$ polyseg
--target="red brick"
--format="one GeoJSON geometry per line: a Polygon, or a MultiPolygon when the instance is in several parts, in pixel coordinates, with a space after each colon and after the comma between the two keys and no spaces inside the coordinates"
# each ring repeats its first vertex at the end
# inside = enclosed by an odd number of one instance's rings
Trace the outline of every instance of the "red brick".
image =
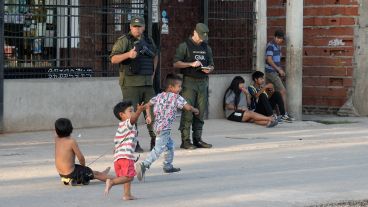
{"type": "Polygon", "coordinates": [[[319,8],[313,7],[305,7],[304,10],[304,16],[334,16],[338,15],[351,16],[358,16],[359,12],[358,14],[359,9],[358,6],[354,6],[348,7],[350,6],[342,7],[326,7],[322,6],[324,7],[317,7],[319,8]]]}
{"type": "Polygon", "coordinates": [[[353,78],[344,78],[344,82],[343,83],[344,87],[352,87],[353,85],[353,78]]]}
{"type": "Polygon", "coordinates": [[[336,107],[340,107],[345,103],[347,99],[345,98],[337,98],[313,97],[303,97],[303,98],[302,102],[303,106],[308,106],[306,105],[313,106],[323,106],[336,107]]]}
{"type": "Polygon", "coordinates": [[[286,2],[286,0],[267,0],[267,7],[276,6],[284,6],[286,2]]]}
{"type": "Polygon", "coordinates": [[[353,36],[354,34],[354,27],[331,27],[329,28],[304,28],[304,31],[305,35],[309,36],[318,37],[327,37],[346,36],[353,36]]]}
{"type": "Polygon", "coordinates": [[[334,18],[324,17],[305,17],[304,20],[304,26],[348,26],[355,25],[356,23],[356,19],[351,17],[338,17],[334,18]]]}
{"type": "Polygon", "coordinates": [[[308,66],[303,66],[303,76],[342,76],[351,77],[353,74],[353,68],[345,67],[318,67],[312,66],[306,67],[308,66]]]}
{"type": "Polygon", "coordinates": [[[286,19],[284,18],[272,18],[274,19],[270,19],[267,21],[267,25],[272,25],[272,27],[281,27],[285,28],[286,24],[286,19]]]}
{"type": "Polygon", "coordinates": [[[334,88],[318,87],[308,87],[304,86],[303,89],[303,97],[338,97],[345,98],[347,95],[347,89],[343,87],[337,88],[339,87],[334,88]]]}
{"type": "Polygon", "coordinates": [[[346,57],[312,57],[304,56],[303,59],[303,66],[329,66],[346,67],[350,67],[352,66],[353,58],[349,57],[345,58],[346,57]]]}
{"type": "Polygon", "coordinates": [[[353,56],[354,54],[354,48],[352,47],[316,47],[304,46],[303,51],[304,56],[332,56],[336,57],[341,56],[353,56]]]}
{"type": "Polygon", "coordinates": [[[358,0],[326,0],[304,0],[304,5],[307,6],[327,5],[358,5],[358,0]]]}
{"type": "Polygon", "coordinates": [[[306,46],[312,46],[310,47],[317,46],[328,46],[330,41],[332,41],[335,39],[339,39],[343,41],[345,45],[344,44],[345,48],[347,46],[353,47],[354,46],[353,41],[354,37],[352,36],[346,37],[338,36],[338,35],[327,37],[318,37],[312,36],[307,33],[304,33],[303,45],[306,46]]]}
{"type": "Polygon", "coordinates": [[[286,9],[283,7],[268,7],[267,10],[267,17],[278,16],[276,17],[285,16],[286,14],[286,9]]]}
{"type": "Polygon", "coordinates": [[[352,85],[352,78],[350,77],[345,78],[339,77],[313,77],[303,76],[303,86],[307,86],[305,87],[312,86],[334,86],[347,87],[351,87],[352,85]]]}

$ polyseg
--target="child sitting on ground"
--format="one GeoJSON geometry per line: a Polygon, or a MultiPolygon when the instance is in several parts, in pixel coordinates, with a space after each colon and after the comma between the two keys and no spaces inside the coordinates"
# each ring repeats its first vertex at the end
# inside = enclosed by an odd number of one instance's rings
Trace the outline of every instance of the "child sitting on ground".
{"type": "MultiPolygon", "coordinates": [[[[147,158],[142,162],[136,164],[137,177],[140,182],[144,176],[146,169],[149,169],[152,163],[159,158],[159,157],[165,150],[165,159],[163,165],[163,169],[165,173],[171,173],[180,171],[180,168],[176,168],[172,165],[174,154],[174,144],[170,134],[171,130],[171,125],[175,120],[176,116],[177,108],[186,110],[191,111],[196,115],[200,114],[197,108],[192,107],[182,96],[178,95],[182,88],[182,78],[176,75],[170,74],[166,77],[166,90],[154,97],[146,104],[147,106],[146,112],[149,112],[149,107],[153,105],[154,106],[153,111],[155,118],[154,126],[154,130],[156,135],[156,142],[155,146],[152,150],[147,158]]],[[[147,113],[148,119],[150,119],[150,115],[151,114],[147,113]]]]}
{"type": "MultiPolygon", "coordinates": [[[[135,125],[141,113],[145,107],[143,104],[137,104],[137,111],[135,112],[130,101],[124,101],[117,104],[114,108],[114,113],[116,118],[120,120],[119,126],[116,133],[114,140],[115,147],[114,152],[114,164],[115,172],[117,177],[112,179],[106,179],[105,195],[107,195],[112,186],[119,184],[124,184],[124,189],[123,200],[132,200],[136,199],[131,193],[131,184],[136,174],[134,167],[135,156],[133,154],[135,150],[137,143],[137,130],[135,125]]],[[[148,118],[147,122],[150,123],[151,122],[148,118]]]]}
{"type": "Polygon", "coordinates": [[[70,185],[81,184],[85,185],[89,184],[89,181],[93,179],[97,179],[101,181],[106,181],[110,167],[106,168],[103,172],[93,171],[89,167],[85,166],[85,159],[77,144],[76,140],[70,136],[73,130],[72,124],[70,120],[65,118],[61,118],[55,121],[55,130],[57,135],[55,138],[55,165],[58,172],[61,177],[64,184],[72,184],[70,185]],[[80,164],[75,164],[75,156],[77,156],[80,164]]]}

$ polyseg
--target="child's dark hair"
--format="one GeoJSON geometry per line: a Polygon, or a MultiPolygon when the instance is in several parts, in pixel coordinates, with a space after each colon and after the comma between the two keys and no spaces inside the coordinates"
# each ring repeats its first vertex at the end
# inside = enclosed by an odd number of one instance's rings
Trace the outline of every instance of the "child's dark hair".
{"type": "Polygon", "coordinates": [[[170,86],[175,86],[176,83],[177,85],[177,81],[182,81],[182,78],[179,76],[175,74],[169,74],[166,76],[165,83],[165,88],[168,88],[170,86]]]}
{"type": "Polygon", "coordinates": [[[235,76],[230,85],[225,92],[223,100],[223,108],[225,111],[226,103],[226,99],[229,91],[230,93],[230,91],[234,92],[235,96],[234,103],[236,109],[238,105],[240,100],[241,89],[239,88],[239,84],[244,83],[245,83],[245,80],[240,76],[235,76]]]}
{"type": "Polygon", "coordinates": [[[72,124],[70,120],[66,118],[60,118],[55,121],[55,128],[56,134],[57,134],[59,138],[65,137],[69,137],[73,130],[73,128],[72,124]]]}
{"type": "Polygon", "coordinates": [[[123,101],[121,102],[120,102],[116,105],[115,106],[113,110],[114,114],[115,115],[117,119],[121,121],[121,118],[119,114],[120,112],[124,112],[127,108],[132,106],[132,102],[130,101],[123,101]]]}
{"type": "Polygon", "coordinates": [[[280,38],[284,39],[284,35],[285,36],[283,31],[281,30],[276,30],[274,34],[274,37],[280,38]]]}
{"type": "Polygon", "coordinates": [[[256,79],[264,77],[264,73],[260,71],[255,71],[252,75],[252,80],[255,81],[256,81],[256,79]]]}

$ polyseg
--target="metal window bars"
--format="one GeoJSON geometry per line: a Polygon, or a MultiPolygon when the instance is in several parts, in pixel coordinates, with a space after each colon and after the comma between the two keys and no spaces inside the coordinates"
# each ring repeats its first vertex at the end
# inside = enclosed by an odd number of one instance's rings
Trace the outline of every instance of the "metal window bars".
{"type": "Polygon", "coordinates": [[[254,33],[254,0],[208,0],[208,22],[210,30],[209,36],[210,40],[210,44],[213,50],[216,69],[216,73],[244,73],[252,71],[253,49],[254,33]]]}
{"type": "Polygon", "coordinates": [[[117,76],[118,71],[117,67],[110,64],[108,55],[115,40],[123,34],[129,31],[129,21],[132,15],[137,14],[144,14],[144,0],[46,0],[5,0],[4,13],[4,36],[0,38],[4,38],[4,75],[6,79],[21,78],[59,78],[117,76]]]}

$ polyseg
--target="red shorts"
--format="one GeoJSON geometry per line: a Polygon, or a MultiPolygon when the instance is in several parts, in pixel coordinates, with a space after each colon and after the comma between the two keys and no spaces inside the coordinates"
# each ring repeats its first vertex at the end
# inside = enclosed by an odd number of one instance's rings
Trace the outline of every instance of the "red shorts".
{"type": "Polygon", "coordinates": [[[121,158],[123,159],[119,159],[116,161],[114,163],[115,172],[117,177],[133,177],[137,174],[136,173],[134,165],[134,161],[132,160],[121,158]]]}

